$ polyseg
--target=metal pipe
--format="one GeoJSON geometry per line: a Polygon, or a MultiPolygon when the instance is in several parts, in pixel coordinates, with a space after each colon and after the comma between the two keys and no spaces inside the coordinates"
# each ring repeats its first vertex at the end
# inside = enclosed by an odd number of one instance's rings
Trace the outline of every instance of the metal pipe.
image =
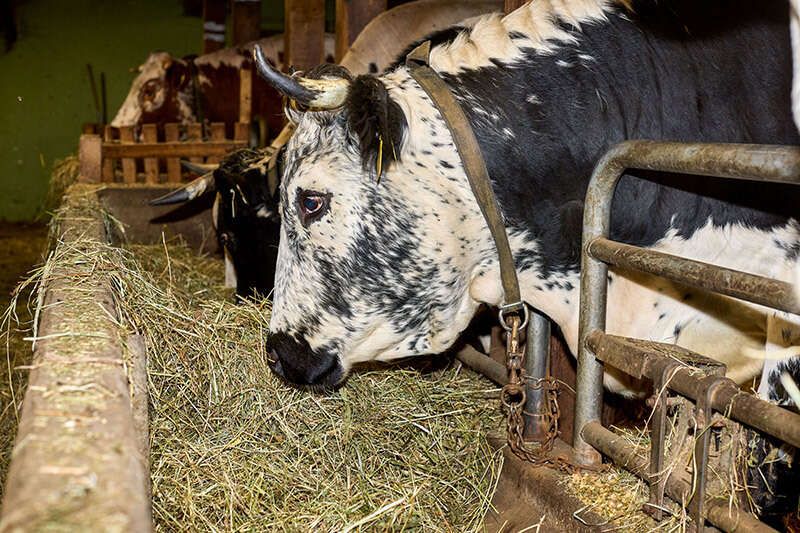
{"type": "Polygon", "coordinates": [[[463,363],[472,369],[480,373],[498,385],[504,385],[508,382],[507,369],[501,364],[495,361],[490,357],[478,351],[471,346],[467,345],[456,353],[456,358],[463,363]]]}
{"type": "MultiPolygon", "coordinates": [[[[726,378],[727,383],[721,386],[715,395],[711,404],[713,409],[736,421],[769,434],[795,447],[800,449],[800,415],[741,390],[732,380],[726,378]]],[[[598,331],[593,331],[587,337],[588,346],[599,359],[635,377],[656,380],[664,365],[675,360],[684,360],[682,355],[687,353],[697,357],[702,357],[681,347],[608,335],[598,331]],[[655,349],[661,352],[661,356],[654,356],[655,349]]],[[[669,380],[668,388],[696,402],[703,391],[703,386],[695,370],[688,366],[675,371],[669,380]]]]}
{"type": "MultiPolygon", "coordinates": [[[[648,479],[649,460],[641,456],[626,438],[617,435],[604,427],[598,421],[593,421],[586,424],[582,430],[582,437],[584,441],[610,458],[615,464],[624,468],[644,480],[648,479]]],[[[753,515],[729,506],[727,500],[707,501],[705,513],[707,521],[724,531],[732,532],[775,533],[774,529],[761,522],[753,515]]],[[[689,501],[692,494],[692,488],[691,483],[679,474],[674,473],[665,480],[665,493],[676,502],[683,503],[689,501]]]]}
{"type": "Polygon", "coordinates": [[[531,308],[527,330],[525,363],[526,385],[526,400],[524,410],[524,435],[527,440],[539,439],[545,436],[547,429],[544,425],[543,409],[547,407],[542,380],[547,376],[550,342],[550,324],[549,319],[531,308]]]}
{"type": "Polygon", "coordinates": [[[688,285],[795,314],[800,314],[800,306],[794,297],[793,286],[789,283],[672,255],[612,241],[606,238],[598,238],[588,244],[588,251],[593,257],[610,265],[649,273],[688,285]]]}
{"type": "Polygon", "coordinates": [[[597,464],[599,457],[583,439],[582,429],[586,423],[600,418],[603,370],[602,362],[596,359],[586,345],[586,336],[595,329],[604,331],[607,293],[607,265],[588,254],[588,245],[596,239],[609,237],[611,202],[617,184],[626,169],[631,168],[783,183],[800,183],[800,147],[733,144],[693,144],[639,140],[620,143],[605,154],[595,168],[586,195],[582,241],[581,286],[578,359],[574,432],[573,444],[578,462],[585,464],[597,464]]]}

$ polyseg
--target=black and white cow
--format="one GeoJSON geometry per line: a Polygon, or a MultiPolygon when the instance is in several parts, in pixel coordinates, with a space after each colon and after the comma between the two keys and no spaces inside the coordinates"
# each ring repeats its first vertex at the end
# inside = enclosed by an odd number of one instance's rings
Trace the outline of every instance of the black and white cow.
{"type": "MultiPolygon", "coordinates": [[[[634,2],[630,12],[607,0],[537,0],[503,17],[487,16],[431,52],[431,62],[461,102],[480,143],[509,232],[525,301],[548,315],[559,326],[572,352],[578,351],[579,255],[583,202],[592,168],[607,149],[626,139],[796,144],[799,139],[791,118],[790,93],[791,67],[787,2],[723,1],[634,2]]],[[[263,73],[307,111],[287,110],[298,129],[288,145],[280,199],[282,224],[269,343],[275,372],[293,384],[323,388],[339,386],[355,363],[445,351],[466,327],[481,304],[498,305],[504,302],[495,250],[443,118],[403,65],[385,75],[352,77],[344,70],[324,67],[304,78],[285,78],[266,67],[263,73]],[[379,158],[384,172],[379,181],[375,174],[379,158]]],[[[778,279],[792,280],[800,246],[800,190],[790,187],[631,171],[621,180],[614,200],[611,238],[625,242],[778,279]]],[[[647,276],[611,269],[607,328],[610,333],[679,344],[727,363],[730,377],[743,385],[760,376],[766,360],[773,368],[760,380],[759,395],[791,405],[779,379],[785,374],[800,382],[798,359],[773,360],[772,355],[800,343],[800,319],[647,276]]],[[[604,378],[607,388],[623,394],[638,394],[640,385],[611,370],[604,378]]]]}
{"type": "MultiPolygon", "coordinates": [[[[273,289],[278,246],[280,220],[278,212],[277,182],[270,179],[270,163],[274,150],[270,147],[265,149],[240,149],[226,156],[219,164],[208,167],[187,164],[191,169],[203,175],[184,187],[152,201],[152,205],[166,205],[187,202],[209,194],[215,195],[212,216],[212,221],[225,256],[226,270],[226,284],[236,288],[236,294],[241,297],[269,296],[273,289]]],[[[280,157],[273,162],[279,167],[272,174],[277,178],[280,166],[280,157]]]]}

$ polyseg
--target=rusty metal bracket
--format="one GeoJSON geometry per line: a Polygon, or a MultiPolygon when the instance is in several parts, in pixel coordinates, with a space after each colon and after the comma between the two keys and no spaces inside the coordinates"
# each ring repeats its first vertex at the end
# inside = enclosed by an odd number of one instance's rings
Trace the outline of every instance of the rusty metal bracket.
{"type": "Polygon", "coordinates": [[[689,506],[689,511],[694,523],[695,531],[703,531],[705,516],[705,499],[710,441],[710,434],[713,418],[713,409],[714,397],[721,386],[729,381],[726,377],[716,375],[710,375],[701,381],[701,392],[698,397],[696,407],[696,423],[695,444],[693,460],[693,491],[689,506]]]}
{"type": "Polygon", "coordinates": [[[654,390],[659,397],[653,411],[651,422],[651,441],[649,475],[649,484],[650,490],[649,505],[645,505],[643,509],[650,514],[655,520],[659,521],[663,520],[664,497],[666,478],[664,471],[664,463],[666,432],[666,425],[668,410],[668,399],[670,394],[667,386],[670,376],[674,371],[682,366],[679,361],[669,361],[664,365],[663,369],[654,381],[654,390]]]}

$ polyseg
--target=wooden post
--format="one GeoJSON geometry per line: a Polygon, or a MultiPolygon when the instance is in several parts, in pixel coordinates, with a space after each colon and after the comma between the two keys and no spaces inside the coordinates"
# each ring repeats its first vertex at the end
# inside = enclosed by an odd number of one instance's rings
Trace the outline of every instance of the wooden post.
{"type": "Polygon", "coordinates": [[[302,70],[307,70],[324,62],[325,0],[285,0],[285,29],[284,33],[285,45],[285,68],[291,67],[302,70]]]}
{"type": "Polygon", "coordinates": [[[249,142],[250,123],[246,123],[236,122],[234,130],[234,140],[249,142]]]}
{"type": "Polygon", "coordinates": [[[504,12],[507,14],[511,12],[528,3],[531,0],[504,0],[504,12]]]}
{"type": "MultiPolygon", "coordinates": [[[[174,157],[172,158],[167,158],[167,181],[171,183],[176,183],[181,181],[181,171],[179,159],[174,157]]],[[[175,123],[168,123],[164,125],[165,135],[165,140],[168,142],[175,142],[179,141],[179,124],[175,123]]]]}
{"type": "Polygon", "coordinates": [[[336,0],[335,20],[336,24],[335,59],[337,63],[341,61],[350,46],[358,35],[369,22],[387,8],[387,0],[336,0]]]}
{"type": "MultiPolygon", "coordinates": [[[[109,157],[103,157],[102,164],[102,181],[107,182],[114,182],[114,160],[109,157]]],[[[106,125],[104,128],[104,136],[103,138],[104,142],[109,143],[113,141],[113,127],[106,125]]]]}
{"type": "Polygon", "coordinates": [[[79,181],[83,182],[94,183],[100,182],[101,178],[102,144],[102,140],[99,135],[91,134],[81,134],[79,141],[79,181]]]}
{"type": "Polygon", "coordinates": [[[225,32],[226,4],[225,0],[203,0],[203,53],[209,53],[224,48],[225,44],[225,32]]]}
{"type": "MultiPolygon", "coordinates": [[[[145,183],[157,183],[158,179],[159,171],[157,158],[145,158],[144,161],[145,183]]],[[[146,143],[157,143],[157,128],[156,124],[144,124],[142,127],[142,140],[146,143]]]]}
{"type": "MultiPolygon", "coordinates": [[[[210,137],[212,141],[225,141],[225,123],[212,123],[210,126],[210,137]]],[[[217,156],[210,156],[206,159],[208,163],[217,163],[222,159],[217,156]]]]}
{"type": "MultiPolygon", "coordinates": [[[[123,179],[124,183],[136,183],[136,163],[135,159],[129,158],[122,158],[123,179]]],[[[119,127],[120,135],[120,144],[132,144],[135,142],[134,137],[134,131],[132,126],[119,127]]]]}
{"type": "Polygon", "coordinates": [[[247,123],[251,122],[252,110],[252,71],[249,69],[243,69],[239,71],[240,80],[239,117],[238,121],[247,123]]]}
{"type": "MultiPolygon", "coordinates": [[[[186,137],[188,141],[202,141],[202,124],[198,123],[192,123],[187,125],[187,133],[186,137]]],[[[204,158],[200,157],[190,157],[189,160],[195,163],[202,163],[204,158]]]]}
{"type": "Polygon", "coordinates": [[[260,36],[261,4],[261,0],[232,0],[232,45],[238,45],[257,40],[260,36]]]}

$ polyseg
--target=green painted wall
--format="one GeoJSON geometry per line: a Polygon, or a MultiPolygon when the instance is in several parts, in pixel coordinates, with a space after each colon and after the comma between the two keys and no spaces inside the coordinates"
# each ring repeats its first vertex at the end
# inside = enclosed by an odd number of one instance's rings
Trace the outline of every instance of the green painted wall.
{"type": "Polygon", "coordinates": [[[11,52],[0,55],[0,218],[14,221],[30,219],[37,215],[45,195],[53,160],[75,152],[82,122],[95,121],[95,113],[86,73],[86,63],[92,63],[99,84],[99,71],[106,72],[109,115],[122,103],[133,76],[130,69],[139,65],[151,49],[164,49],[180,55],[197,52],[201,42],[201,24],[199,19],[181,16],[180,2],[149,0],[30,0],[19,6],[20,37],[11,52]]]}

